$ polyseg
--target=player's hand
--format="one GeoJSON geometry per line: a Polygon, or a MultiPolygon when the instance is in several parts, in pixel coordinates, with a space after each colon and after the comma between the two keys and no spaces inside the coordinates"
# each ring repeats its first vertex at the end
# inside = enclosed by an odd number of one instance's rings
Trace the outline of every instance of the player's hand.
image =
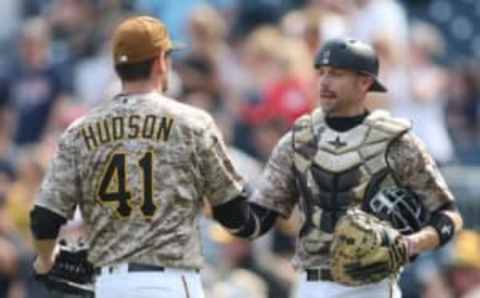
{"type": "Polygon", "coordinates": [[[33,266],[36,274],[45,274],[49,272],[52,269],[54,262],[53,260],[46,260],[37,256],[35,260],[33,266]]]}
{"type": "Polygon", "coordinates": [[[56,256],[58,255],[59,249],[59,245],[56,245],[53,252],[51,257],[49,258],[42,258],[39,256],[37,256],[33,264],[33,266],[35,273],[40,274],[45,274],[49,272],[52,268],[55,262],[56,256]]]}
{"type": "Polygon", "coordinates": [[[45,258],[37,257],[34,263],[34,278],[45,286],[49,291],[60,292],[64,294],[68,294],[79,295],[91,297],[93,292],[93,266],[88,262],[87,257],[88,249],[84,246],[66,245],[59,244],[56,248],[51,258],[45,258]]]}

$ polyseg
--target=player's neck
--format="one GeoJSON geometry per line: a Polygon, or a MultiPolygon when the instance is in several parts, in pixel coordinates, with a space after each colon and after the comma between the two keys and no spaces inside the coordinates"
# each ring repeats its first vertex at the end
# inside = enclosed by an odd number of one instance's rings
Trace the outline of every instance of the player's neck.
{"type": "Polygon", "coordinates": [[[125,94],[136,94],[147,93],[155,91],[161,93],[162,89],[156,84],[151,80],[144,80],[140,81],[123,82],[122,87],[122,93],[125,94]]]}

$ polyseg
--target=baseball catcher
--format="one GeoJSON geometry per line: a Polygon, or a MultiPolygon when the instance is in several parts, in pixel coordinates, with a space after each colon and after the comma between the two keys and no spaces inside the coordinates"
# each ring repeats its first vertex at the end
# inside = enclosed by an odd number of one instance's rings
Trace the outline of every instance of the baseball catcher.
{"type": "Polygon", "coordinates": [[[44,274],[35,273],[35,279],[45,285],[46,288],[50,291],[66,294],[71,294],[86,297],[94,297],[93,282],[93,266],[88,262],[87,258],[88,248],[81,243],[78,245],[68,245],[65,241],[61,241],[59,251],[52,268],[50,271],[44,274]]]}
{"type": "Polygon", "coordinates": [[[301,221],[293,263],[300,273],[297,297],[310,298],[320,295],[331,298],[353,297],[368,298],[401,297],[401,290],[398,286],[398,274],[403,266],[419,254],[436,249],[448,243],[462,227],[463,221],[456,205],[455,199],[436,164],[423,143],[411,130],[412,124],[406,119],[393,117],[389,112],[380,109],[370,110],[366,102],[368,93],[388,91],[379,78],[379,58],[373,47],[363,41],[339,38],[325,41],[314,60],[320,107],[297,119],[292,127],[276,144],[252,195],[248,197],[242,196],[213,207],[213,215],[235,235],[250,239],[259,237],[271,228],[279,216],[289,218],[297,206],[301,214],[301,221]]]}

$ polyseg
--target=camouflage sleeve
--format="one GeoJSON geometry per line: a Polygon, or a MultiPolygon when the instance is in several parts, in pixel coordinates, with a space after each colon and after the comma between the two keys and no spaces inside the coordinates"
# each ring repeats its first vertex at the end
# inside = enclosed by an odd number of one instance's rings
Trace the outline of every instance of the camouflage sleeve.
{"type": "Polygon", "coordinates": [[[210,203],[214,206],[225,203],[230,200],[240,195],[243,189],[244,183],[241,177],[236,171],[230,158],[227,154],[227,149],[222,136],[218,128],[209,116],[207,128],[201,133],[200,138],[197,155],[200,162],[201,177],[203,189],[203,194],[210,203]]]}
{"type": "Polygon", "coordinates": [[[262,206],[280,213],[283,217],[288,218],[297,202],[299,195],[296,186],[293,170],[293,159],[292,134],[288,133],[280,140],[274,149],[270,158],[262,174],[258,187],[253,196],[252,201],[262,206]]]}
{"type": "Polygon", "coordinates": [[[81,196],[81,191],[79,182],[77,175],[77,167],[75,161],[75,150],[72,143],[73,143],[71,136],[66,132],[60,139],[55,157],[50,162],[45,176],[43,179],[41,186],[35,205],[43,207],[68,219],[72,218],[78,201],[81,196]]]}
{"type": "Polygon", "coordinates": [[[431,212],[446,204],[455,200],[447,185],[440,171],[432,157],[427,151],[425,146],[421,140],[411,133],[407,133],[392,143],[389,149],[387,158],[390,166],[394,172],[396,177],[401,185],[409,188],[417,194],[423,201],[425,205],[431,212]]]}

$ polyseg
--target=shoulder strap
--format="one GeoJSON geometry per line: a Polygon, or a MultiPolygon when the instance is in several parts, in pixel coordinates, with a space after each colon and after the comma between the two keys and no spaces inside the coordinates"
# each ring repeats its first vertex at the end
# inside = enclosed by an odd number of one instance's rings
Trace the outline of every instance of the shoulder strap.
{"type": "Polygon", "coordinates": [[[411,129],[411,124],[408,120],[401,118],[396,118],[391,116],[390,113],[384,110],[376,110],[367,117],[366,121],[367,125],[371,127],[392,135],[397,136],[402,134],[411,129]]]}
{"type": "Polygon", "coordinates": [[[301,147],[306,144],[311,143],[318,143],[318,135],[320,134],[320,130],[322,126],[321,123],[324,122],[324,118],[323,113],[320,109],[315,109],[312,113],[304,115],[297,120],[294,124],[292,131],[293,137],[293,149],[295,150],[301,147]]]}

